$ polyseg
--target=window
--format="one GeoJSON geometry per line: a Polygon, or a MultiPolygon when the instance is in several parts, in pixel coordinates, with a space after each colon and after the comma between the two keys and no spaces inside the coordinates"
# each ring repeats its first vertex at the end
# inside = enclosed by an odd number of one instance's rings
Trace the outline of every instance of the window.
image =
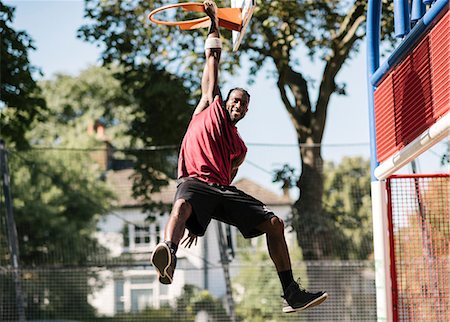
{"type": "Polygon", "coordinates": [[[124,281],[121,279],[116,279],[114,283],[115,293],[114,291],[115,297],[114,295],[115,301],[115,312],[120,313],[124,312],[124,281]]]}
{"type": "Polygon", "coordinates": [[[128,248],[130,246],[129,237],[129,225],[125,225],[123,228],[122,233],[124,243],[124,247],[128,248]]]}
{"type": "Polygon", "coordinates": [[[150,227],[148,226],[135,226],[134,229],[134,240],[135,246],[148,245],[150,244],[150,227]]]}
{"type": "Polygon", "coordinates": [[[168,285],[162,285],[158,280],[156,272],[145,270],[126,270],[121,274],[114,277],[114,283],[115,313],[137,313],[149,307],[155,308],[159,308],[165,304],[169,303],[170,295],[170,289],[168,285]]]}
{"type": "Polygon", "coordinates": [[[161,242],[160,227],[159,225],[155,225],[155,230],[156,244],[160,243],[161,242]]]}
{"type": "Polygon", "coordinates": [[[153,290],[151,289],[131,289],[131,313],[137,313],[144,310],[145,308],[150,307],[152,306],[153,296],[153,290]]]}
{"type": "Polygon", "coordinates": [[[124,247],[126,248],[126,251],[137,251],[154,247],[161,241],[161,229],[159,224],[134,224],[130,223],[125,226],[122,231],[124,243],[124,247]]]}

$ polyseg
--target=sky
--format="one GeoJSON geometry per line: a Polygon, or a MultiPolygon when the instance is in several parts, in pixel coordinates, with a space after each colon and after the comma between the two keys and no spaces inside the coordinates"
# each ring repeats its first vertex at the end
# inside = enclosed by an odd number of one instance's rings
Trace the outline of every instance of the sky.
{"type": "MultiPolygon", "coordinates": [[[[269,77],[270,65],[258,74],[254,85],[247,85],[248,76],[244,70],[222,87],[222,92],[227,93],[229,88],[239,86],[248,89],[252,97],[249,111],[245,119],[238,123],[239,132],[248,145],[248,152],[246,160],[240,169],[236,179],[246,177],[277,193],[281,193],[279,184],[273,184],[271,171],[287,163],[299,171],[300,160],[296,134],[282,103],[274,79],[269,77]]],[[[43,79],[51,79],[55,73],[66,73],[74,76],[91,65],[99,65],[100,48],[76,38],[77,29],[83,24],[83,0],[6,0],[5,4],[16,7],[13,27],[16,31],[25,30],[33,39],[37,50],[29,53],[31,63],[43,71],[43,79]]],[[[322,154],[325,160],[339,162],[344,156],[355,156],[370,157],[369,138],[369,122],[366,78],[365,47],[364,42],[359,53],[349,60],[337,76],[337,83],[347,82],[347,96],[333,95],[330,102],[323,141],[322,154]]],[[[417,165],[420,173],[435,173],[449,172],[449,168],[440,165],[440,158],[445,153],[447,140],[436,145],[429,151],[417,159],[417,165]]],[[[301,62],[302,70],[315,79],[322,73],[323,65],[316,61],[312,62],[306,57],[297,57],[301,62]]],[[[397,173],[411,173],[411,166],[406,166],[397,173]]],[[[291,195],[295,198],[298,192],[293,190],[291,195]]],[[[316,91],[312,91],[312,98],[317,97],[316,91]]]]}

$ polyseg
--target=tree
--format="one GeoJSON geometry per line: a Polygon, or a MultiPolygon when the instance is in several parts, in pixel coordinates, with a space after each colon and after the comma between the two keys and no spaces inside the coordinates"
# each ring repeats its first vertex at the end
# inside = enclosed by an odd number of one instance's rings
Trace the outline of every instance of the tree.
{"type": "MultiPolygon", "coordinates": [[[[91,292],[93,287],[87,280],[95,275],[86,268],[89,262],[97,260],[99,255],[107,256],[107,252],[99,245],[94,236],[98,218],[108,211],[112,196],[103,181],[99,180],[100,174],[87,153],[41,150],[12,151],[9,158],[14,207],[19,243],[20,263],[23,273],[22,287],[27,302],[25,315],[37,318],[80,318],[94,315],[94,310],[87,301],[87,297],[91,292]],[[74,266],[79,267],[75,272],[61,271],[53,267],[74,266]],[[42,267],[35,271],[35,266],[42,267]],[[67,311],[68,306],[74,309],[67,311]]],[[[0,311],[0,319],[11,319],[11,313],[16,311],[14,305],[8,298],[14,298],[11,282],[6,278],[4,293],[0,305],[7,308],[0,311]]],[[[8,267],[8,263],[2,263],[7,257],[2,248],[0,263],[8,267]]]]}
{"type": "MultiPolygon", "coordinates": [[[[360,157],[344,157],[340,163],[324,162],[324,193],[322,197],[323,214],[331,220],[323,221],[318,218],[312,218],[311,226],[315,227],[317,234],[326,233],[321,243],[312,244],[316,253],[324,252],[330,259],[353,260],[358,260],[359,264],[363,264],[364,260],[368,260],[373,252],[372,240],[372,226],[370,186],[370,162],[360,157]]],[[[360,299],[364,297],[362,289],[356,294],[349,285],[349,280],[353,279],[357,284],[365,281],[363,270],[351,265],[344,267],[348,278],[343,279],[341,270],[330,269],[329,265],[315,265],[307,267],[309,274],[312,270],[315,276],[327,276],[328,280],[326,288],[329,294],[338,294],[342,301],[342,312],[350,318],[354,314],[361,316],[366,314],[367,303],[360,299]]],[[[277,171],[274,179],[283,182],[295,181],[299,179],[289,166],[285,165],[281,170],[277,171]]],[[[308,318],[313,318],[309,311],[305,313],[308,318]]]]}
{"type": "MultiPolygon", "coordinates": [[[[345,2],[335,1],[264,1],[259,5],[251,24],[250,37],[243,43],[241,51],[247,52],[252,63],[251,71],[256,72],[267,59],[272,60],[279,90],[285,109],[289,115],[297,134],[301,159],[301,175],[297,183],[301,196],[295,203],[293,209],[293,225],[306,259],[315,259],[333,256],[321,247],[324,235],[331,233],[333,219],[323,210],[322,197],[324,191],[323,162],[320,145],[326,124],[330,98],[334,93],[345,94],[345,84],[337,84],[335,79],[344,64],[359,48],[361,41],[365,37],[364,28],[367,1],[359,0],[345,2]],[[315,100],[311,96],[315,82],[301,71],[306,59],[297,59],[299,48],[304,48],[310,57],[322,61],[324,65],[315,100]],[[327,230],[317,230],[317,225],[327,230]]],[[[388,21],[383,23],[383,31],[392,31],[392,23],[388,21]]]]}
{"type": "Polygon", "coordinates": [[[32,129],[27,134],[27,139],[35,146],[70,148],[96,148],[103,147],[104,141],[111,140],[118,149],[122,149],[131,145],[132,138],[128,133],[133,117],[132,111],[137,108],[131,95],[122,90],[120,83],[113,77],[114,69],[95,67],[88,67],[75,76],[60,74],[55,75],[53,79],[38,82],[49,109],[44,113],[47,122],[35,122],[32,129]],[[96,128],[100,124],[107,130],[103,132],[96,133],[96,128]]]}
{"type": "MultiPolygon", "coordinates": [[[[315,245],[317,253],[324,252],[334,259],[367,259],[372,252],[372,228],[370,186],[370,168],[369,161],[359,157],[344,157],[339,164],[324,162],[324,192],[322,196],[323,213],[332,220],[324,222],[314,217],[311,224],[316,227],[317,232],[327,232],[327,240],[315,245]]],[[[275,170],[273,182],[281,182],[289,188],[298,180],[298,176],[289,165],[285,165],[279,170],[275,170]]]]}
{"type": "MultiPolygon", "coordinates": [[[[318,231],[315,225],[331,228],[333,219],[324,212],[322,203],[323,185],[323,163],[320,146],[322,140],[327,118],[327,112],[331,96],[335,93],[345,95],[345,84],[336,84],[336,77],[343,66],[353,54],[357,52],[360,44],[365,35],[364,28],[367,0],[359,0],[344,2],[336,0],[328,1],[259,1],[250,25],[251,29],[241,47],[240,56],[224,55],[223,69],[228,70],[246,56],[250,61],[250,73],[255,76],[265,61],[271,62],[282,100],[296,131],[300,149],[302,173],[297,183],[301,197],[295,202],[293,224],[306,260],[333,256],[319,249],[324,235],[330,231],[318,231]],[[317,91],[316,100],[311,97],[314,81],[301,71],[306,59],[296,59],[303,48],[309,57],[323,62],[324,67],[317,91]]],[[[179,71],[191,86],[196,85],[191,79],[199,79],[199,66],[203,64],[202,56],[203,48],[199,43],[203,31],[181,32],[176,28],[169,28],[161,26],[148,26],[146,15],[148,9],[160,7],[168,1],[105,2],[97,0],[89,0],[86,6],[86,16],[94,20],[92,24],[84,26],[79,32],[84,39],[104,44],[105,49],[102,55],[105,62],[114,62],[134,65],[150,61],[168,70],[179,71]]],[[[388,19],[382,22],[383,35],[391,40],[392,22],[392,15],[385,15],[388,19]]],[[[192,17],[178,9],[174,17],[168,14],[167,19],[186,19],[192,17]]],[[[226,1],[218,1],[218,6],[226,6],[226,1]]],[[[224,37],[228,37],[228,31],[224,31],[224,37]]]]}
{"type": "Polygon", "coordinates": [[[167,184],[167,175],[175,177],[177,146],[186,125],[189,114],[187,92],[178,79],[170,74],[150,66],[124,72],[125,67],[109,66],[103,67],[91,67],[81,72],[78,76],[58,75],[53,79],[40,83],[50,110],[46,115],[52,125],[50,128],[47,123],[36,123],[34,130],[30,132],[30,139],[35,144],[73,148],[105,148],[105,142],[111,143],[115,150],[122,151],[122,158],[128,158],[134,162],[135,173],[133,177],[135,182],[133,187],[135,197],[145,197],[144,210],[150,211],[156,206],[151,199],[151,194],[162,185],[167,184]],[[99,138],[94,135],[87,135],[89,131],[93,132],[97,124],[105,127],[105,134],[99,138]],[[166,146],[161,149],[152,149],[156,146],[166,146]]]}
{"type": "MultiPolygon", "coordinates": [[[[282,321],[286,321],[286,314],[282,313],[280,309],[280,301],[273,301],[274,294],[282,294],[280,282],[269,255],[266,248],[264,237],[258,237],[256,247],[241,249],[238,253],[239,260],[242,265],[237,276],[233,280],[233,292],[236,303],[236,311],[240,321],[245,322],[282,321]]],[[[295,276],[301,276],[302,286],[307,287],[308,281],[305,275],[306,268],[302,259],[301,249],[297,245],[290,245],[290,252],[293,269],[295,276]]],[[[296,317],[295,321],[306,321],[306,318],[296,317]]]]}
{"type": "Polygon", "coordinates": [[[112,196],[105,183],[99,179],[100,173],[90,158],[88,154],[76,151],[72,152],[45,150],[33,150],[13,153],[10,160],[12,187],[14,194],[14,210],[19,238],[21,261],[24,266],[46,263],[69,264],[83,264],[93,255],[88,252],[95,249],[93,234],[96,230],[96,224],[99,217],[108,211],[112,196]]]}
{"type": "Polygon", "coordinates": [[[332,227],[327,228],[331,233],[328,239],[332,243],[324,243],[328,249],[326,252],[333,255],[334,258],[345,259],[367,259],[371,255],[373,250],[372,243],[372,224],[371,207],[370,184],[370,166],[369,161],[359,157],[345,157],[340,163],[336,165],[332,162],[326,162],[324,169],[324,190],[323,201],[324,211],[332,220],[332,227]]]}
{"type": "Polygon", "coordinates": [[[40,90],[36,82],[33,78],[33,73],[40,72],[37,68],[29,63],[28,52],[35,49],[32,39],[25,31],[16,31],[9,25],[12,23],[14,15],[14,8],[7,6],[0,2],[0,28],[1,32],[0,41],[1,65],[0,86],[1,90],[0,99],[0,118],[1,134],[9,147],[15,146],[18,148],[24,148],[28,146],[28,142],[25,138],[25,134],[34,120],[43,120],[42,113],[46,107],[45,102],[41,96],[40,90]]]}
{"type": "Polygon", "coordinates": [[[105,47],[102,57],[104,64],[119,66],[119,70],[114,73],[115,78],[119,81],[123,90],[134,98],[135,108],[131,113],[134,117],[128,133],[133,138],[130,148],[143,148],[146,152],[131,153],[135,160],[135,173],[133,188],[134,196],[139,197],[145,202],[143,206],[149,215],[156,205],[151,201],[151,194],[168,183],[167,178],[176,176],[177,149],[188,123],[194,103],[192,99],[197,93],[190,93],[191,85],[198,82],[195,78],[183,73],[183,65],[188,71],[197,65],[188,59],[178,60],[177,51],[184,51],[192,45],[192,40],[173,41],[174,37],[167,28],[161,30],[148,28],[146,20],[147,7],[159,2],[149,2],[141,0],[132,2],[122,1],[116,2],[86,1],[86,17],[93,19],[94,23],[80,28],[79,36],[88,41],[104,43],[105,47]],[[172,72],[168,64],[177,58],[179,63],[176,67],[179,73],[172,72]],[[168,52],[169,43],[179,45],[172,52],[168,52]],[[154,150],[154,146],[163,146],[163,149],[154,150]]]}
{"type": "MultiPolygon", "coordinates": [[[[114,125],[121,111],[126,115],[127,99],[121,93],[119,84],[105,69],[93,68],[82,73],[80,77],[58,75],[54,80],[41,82],[42,94],[48,103],[48,108],[42,114],[47,122],[41,122],[35,119],[24,138],[33,145],[40,144],[40,148],[16,151],[10,150],[10,168],[14,207],[20,250],[20,260],[22,268],[28,270],[33,267],[45,265],[47,269],[38,271],[30,270],[22,284],[27,298],[27,316],[47,318],[69,318],[76,319],[94,315],[94,310],[87,301],[87,296],[91,293],[94,286],[89,283],[89,278],[96,275],[86,268],[90,262],[99,263],[98,258],[105,259],[109,253],[100,246],[94,236],[98,219],[109,211],[113,198],[112,193],[102,179],[103,169],[93,161],[91,151],[80,151],[79,148],[98,148],[98,140],[88,135],[88,124],[98,117],[114,125]],[[65,265],[79,268],[70,274],[52,269],[65,265]],[[118,112],[114,114],[111,106],[118,107],[118,112]],[[69,151],[57,148],[74,148],[78,149],[69,151]],[[67,306],[73,307],[68,313],[67,306]]],[[[121,119],[122,123],[112,130],[120,132],[125,121],[121,119]]],[[[6,310],[6,314],[12,310],[6,310]]]]}

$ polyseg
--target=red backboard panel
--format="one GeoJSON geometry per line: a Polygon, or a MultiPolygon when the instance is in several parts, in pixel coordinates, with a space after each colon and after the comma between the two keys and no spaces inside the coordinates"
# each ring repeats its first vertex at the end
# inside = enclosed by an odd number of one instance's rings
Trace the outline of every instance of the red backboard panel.
{"type": "Polygon", "coordinates": [[[375,107],[379,106],[381,108],[375,108],[377,141],[377,150],[378,158],[391,155],[398,150],[396,145],[395,136],[395,118],[394,103],[393,86],[392,73],[382,82],[375,92],[374,95],[375,107]]]}
{"type": "Polygon", "coordinates": [[[374,95],[377,139],[377,161],[382,162],[404,147],[415,139],[449,111],[450,79],[450,54],[448,40],[450,15],[448,11],[445,15],[400,64],[396,66],[377,88],[374,95]]]}
{"type": "Polygon", "coordinates": [[[450,90],[449,92],[450,84],[450,15],[448,12],[441,20],[441,21],[431,32],[429,36],[430,38],[430,58],[432,67],[431,74],[433,91],[434,113],[434,118],[437,119],[447,113],[450,108],[450,90]]]}

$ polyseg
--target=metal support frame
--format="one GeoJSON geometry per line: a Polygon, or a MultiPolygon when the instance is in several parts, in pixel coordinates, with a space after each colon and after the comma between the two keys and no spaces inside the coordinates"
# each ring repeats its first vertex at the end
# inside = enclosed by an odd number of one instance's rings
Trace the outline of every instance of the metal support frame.
{"type": "Polygon", "coordinates": [[[0,168],[3,192],[6,211],[6,216],[8,244],[11,257],[11,263],[13,270],[13,274],[18,321],[23,322],[26,320],[24,299],[21,282],[21,275],[19,261],[19,249],[16,225],[13,213],[13,204],[10,183],[10,179],[7,154],[5,143],[1,138],[0,141],[0,168]]]}

